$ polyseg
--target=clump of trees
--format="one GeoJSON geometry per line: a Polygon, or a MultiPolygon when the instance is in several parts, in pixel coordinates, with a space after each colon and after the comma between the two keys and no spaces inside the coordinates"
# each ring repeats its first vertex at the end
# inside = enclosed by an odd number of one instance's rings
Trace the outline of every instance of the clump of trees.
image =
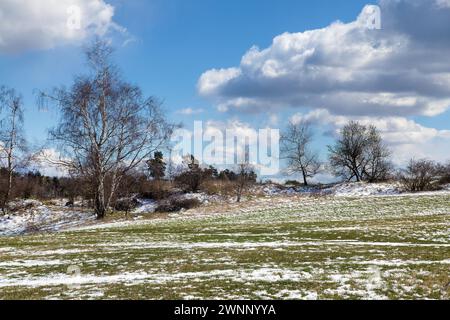
{"type": "MultiPolygon", "coordinates": [[[[34,198],[36,199],[47,200],[57,198],[68,198],[70,202],[74,202],[75,198],[80,197],[87,199],[89,199],[88,185],[86,181],[70,177],[50,177],[42,175],[39,171],[30,171],[22,173],[16,172],[13,173],[13,179],[14,183],[10,195],[10,201],[17,198],[26,199],[34,198]]],[[[0,181],[4,182],[8,181],[9,173],[6,168],[0,168],[0,181]]],[[[6,190],[6,185],[0,185],[2,191],[6,190]]]]}
{"type": "Polygon", "coordinates": [[[186,155],[183,160],[183,166],[186,168],[175,176],[175,181],[176,185],[180,187],[184,190],[188,192],[195,192],[199,191],[202,184],[206,181],[213,179],[216,172],[214,168],[211,167],[207,168],[202,168],[198,160],[192,155],[186,155]]]}
{"type": "Polygon", "coordinates": [[[341,177],[348,181],[354,180],[358,182],[362,181],[373,182],[382,181],[388,179],[392,170],[392,165],[389,159],[391,153],[387,146],[385,145],[377,128],[371,125],[367,126],[355,121],[351,121],[343,127],[337,140],[334,146],[329,146],[329,160],[331,169],[336,175],[341,177]]]}
{"type": "Polygon", "coordinates": [[[187,155],[183,161],[185,169],[183,170],[175,176],[175,184],[187,192],[196,192],[202,189],[208,193],[215,186],[219,185],[221,190],[217,192],[227,193],[230,191],[235,194],[237,203],[241,201],[242,197],[248,190],[251,185],[256,183],[257,175],[252,165],[247,162],[244,162],[236,166],[235,170],[226,169],[220,172],[212,166],[202,167],[193,155],[187,155]]]}
{"type": "Polygon", "coordinates": [[[397,171],[396,175],[393,166],[390,160],[391,153],[389,149],[383,141],[380,133],[376,127],[371,125],[367,126],[351,120],[348,124],[343,127],[337,140],[334,146],[329,146],[329,164],[333,172],[337,175],[349,181],[358,181],[375,182],[384,181],[390,179],[399,181],[405,190],[413,192],[434,190],[439,189],[442,185],[450,183],[450,164],[443,165],[431,160],[423,159],[417,160],[411,159],[406,167],[397,171]]]}

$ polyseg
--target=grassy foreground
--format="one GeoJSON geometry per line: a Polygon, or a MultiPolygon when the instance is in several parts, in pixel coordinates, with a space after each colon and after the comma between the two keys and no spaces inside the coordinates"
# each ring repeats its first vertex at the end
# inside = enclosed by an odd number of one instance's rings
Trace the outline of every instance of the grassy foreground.
{"type": "Polygon", "coordinates": [[[376,197],[351,199],[337,198],[287,198],[274,204],[270,199],[262,199],[260,208],[252,209],[243,204],[242,212],[231,214],[219,214],[206,217],[182,217],[166,220],[140,221],[75,231],[19,237],[0,237],[0,299],[199,299],[208,298],[231,299],[273,299],[449,299],[450,292],[450,195],[430,196],[376,197]]]}

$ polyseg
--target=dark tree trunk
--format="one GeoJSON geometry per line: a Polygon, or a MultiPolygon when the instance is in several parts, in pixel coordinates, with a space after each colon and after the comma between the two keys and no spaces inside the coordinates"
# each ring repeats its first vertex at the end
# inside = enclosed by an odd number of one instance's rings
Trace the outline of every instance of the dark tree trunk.
{"type": "Polygon", "coordinates": [[[104,218],[106,214],[105,195],[104,184],[104,180],[103,178],[99,178],[95,197],[95,202],[94,204],[95,208],[95,212],[97,216],[97,219],[102,219],[104,218]]]}
{"type": "Polygon", "coordinates": [[[12,158],[12,150],[13,149],[9,150],[8,159],[8,168],[7,166],[8,173],[8,182],[7,189],[4,195],[4,197],[2,201],[2,211],[4,214],[7,213],[8,209],[8,203],[10,199],[12,187],[13,177],[12,158]]]}
{"type": "Polygon", "coordinates": [[[303,180],[304,182],[304,186],[308,186],[307,178],[306,173],[304,169],[302,169],[303,180]]]}

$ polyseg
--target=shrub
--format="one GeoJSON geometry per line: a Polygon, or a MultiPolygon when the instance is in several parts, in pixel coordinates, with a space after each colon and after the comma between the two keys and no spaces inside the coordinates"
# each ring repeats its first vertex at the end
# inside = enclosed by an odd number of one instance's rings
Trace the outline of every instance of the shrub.
{"type": "Polygon", "coordinates": [[[450,163],[448,163],[444,165],[442,163],[440,166],[439,164],[437,169],[439,177],[439,184],[441,185],[445,185],[450,184],[450,163]]]}
{"type": "Polygon", "coordinates": [[[165,199],[169,197],[171,193],[172,187],[171,183],[167,181],[158,181],[154,180],[156,181],[145,181],[141,182],[141,186],[139,191],[139,195],[142,197],[146,199],[161,200],[165,199]]]}
{"type": "Polygon", "coordinates": [[[200,168],[196,168],[198,169],[192,169],[181,173],[175,177],[175,181],[178,187],[182,188],[185,192],[197,192],[200,188],[201,184],[206,180],[206,176],[204,171],[200,168]]]}
{"type": "Polygon", "coordinates": [[[303,184],[296,180],[287,180],[285,183],[286,186],[294,186],[299,187],[297,186],[302,186],[303,184]]]}
{"type": "Polygon", "coordinates": [[[191,155],[185,156],[183,162],[186,168],[174,177],[175,184],[186,192],[198,192],[200,189],[202,184],[209,180],[213,180],[218,178],[218,174],[217,169],[211,166],[204,168],[201,167],[199,161],[191,155]]]}
{"type": "Polygon", "coordinates": [[[227,180],[222,180],[218,179],[216,180],[208,180],[203,183],[202,184],[200,189],[204,192],[209,195],[213,195],[228,196],[234,195],[235,183],[227,180]]]}
{"type": "Polygon", "coordinates": [[[200,188],[200,190],[204,192],[209,195],[216,195],[221,194],[222,188],[221,189],[222,181],[208,180],[204,182],[203,182],[200,188]]]}
{"type": "Polygon", "coordinates": [[[155,212],[177,212],[182,210],[183,209],[187,210],[190,209],[198,207],[201,205],[200,201],[197,199],[171,199],[161,204],[156,208],[155,212]]]}
{"type": "Polygon", "coordinates": [[[128,212],[136,208],[139,204],[139,202],[134,198],[124,198],[116,201],[115,204],[114,209],[118,211],[128,212]]]}
{"type": "Polygon", "coordinates": [[[436,190],[438,187],[438,168],[436,163],[432,161],[423,159],[421,160],[416,160],[412,159],[406,168],[400,171],[399,178],[404,187],[408,191],[414,192],[436,190]]]}

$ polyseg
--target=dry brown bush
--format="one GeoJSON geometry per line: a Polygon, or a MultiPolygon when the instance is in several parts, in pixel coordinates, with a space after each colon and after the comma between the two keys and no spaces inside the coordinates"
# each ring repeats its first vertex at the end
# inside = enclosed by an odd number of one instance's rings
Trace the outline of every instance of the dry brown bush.
{"type": "Polygon", "coordinates": [[[160,213],[165,212],[177,212],[183,210],[181,209],[186,209],[186,210],[198,207],[202,204],[201,203],[198,199],[192,198],[194,199],[177,199],[173,198],[175,199],[168,200],[164,202],[157,207],[155,211],[160,213]]]}

